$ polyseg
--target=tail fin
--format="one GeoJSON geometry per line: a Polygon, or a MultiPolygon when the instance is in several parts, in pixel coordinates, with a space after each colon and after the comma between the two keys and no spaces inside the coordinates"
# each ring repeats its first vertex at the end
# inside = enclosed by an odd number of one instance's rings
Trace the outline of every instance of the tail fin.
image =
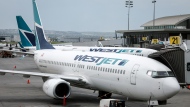
{"type": "Polygon", "coordinates": [[[35,46],[36,46],[35,39],[35,35],[34,34],[28,26],[21,16],[16,16],[17,23],[19,31],[21,42],[24,47],[35,46]]]}
{"type": "Polygon", "coordinates": [[[22,52],[26,52],[26,50],[21,43],[22,42],[18,42],[18,43],[20,46],[22,52]]]}
{"type": "Polygon", "coordinates": [[[41,22],[40,16],[38,10],[37,5],[35,0],[33,0],[33,7],[34,17],[35,25],[34,23],[35,28],[36,42],[36,50],[45,49],[55,49],[51,44],[46,41],[44,30],[41,22]]]}
{"type": "Polygon", "coordinates": [[[103,47],[102,43],[99,41],[98,42],[98,47],[103,47]]]}
{"type": "Polygon", "coordinates": [[[24,48],[24,46],[20,43],[22,42],[18,42],[18,43],[20,47],[20,48],[24,48]]]}

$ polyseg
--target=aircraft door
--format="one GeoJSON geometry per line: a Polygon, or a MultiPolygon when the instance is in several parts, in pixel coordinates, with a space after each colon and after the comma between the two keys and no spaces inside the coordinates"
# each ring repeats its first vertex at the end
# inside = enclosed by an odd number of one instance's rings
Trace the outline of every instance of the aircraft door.
{"type": "Polygon", "coordinates": [[[131,71],[130,77],[130,81],[132,85],[136,85],[136,76],[139,66],[140,65],[135,64],[137,65],[134,65],[131,71]]]}

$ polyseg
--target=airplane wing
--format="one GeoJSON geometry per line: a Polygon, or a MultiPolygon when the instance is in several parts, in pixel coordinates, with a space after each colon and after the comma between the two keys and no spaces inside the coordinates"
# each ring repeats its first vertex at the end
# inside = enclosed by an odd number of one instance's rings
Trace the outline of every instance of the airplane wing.
{"type": "Polygon", "coordinates": [[[2,51],[14,53],[22,55],[27,55],[34,56],[34,53],[32,52],[25,52],[13,50],[4,49],[0,49],[0,51],[2,51]]]}
{"type": "Polygon", "coordinates": [[[21,71],[7,70],[0,69],[0,75],[5,75],[6,73],[19,74],[23,75],[25,77],[35,76],[39,77],[54,78],[59,78],[65,80],[69,82],[72,82],[84,84],[88,84],[88,82],[84,77],[80,76],[69,76],[58,74],[44,73],[35,72],[21,71]]]}

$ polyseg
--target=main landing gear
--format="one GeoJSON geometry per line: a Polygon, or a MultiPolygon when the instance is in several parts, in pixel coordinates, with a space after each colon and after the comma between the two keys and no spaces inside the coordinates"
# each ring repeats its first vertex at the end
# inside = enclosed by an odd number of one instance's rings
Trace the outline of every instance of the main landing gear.
{"type": "Polygon", "coordinates": [[[111,98],[112,94],[112,93],[104,91],[99,91],[99,93],[98,97],[101,99],[107,99],[111,98]]]}

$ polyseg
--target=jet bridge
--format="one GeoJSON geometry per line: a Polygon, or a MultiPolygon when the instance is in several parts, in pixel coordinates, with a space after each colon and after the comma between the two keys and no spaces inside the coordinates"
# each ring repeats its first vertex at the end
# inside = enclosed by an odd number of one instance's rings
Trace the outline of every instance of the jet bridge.
{"type": "Polygon", "coordinates": [[[157,60],[162,63],[169,67],[174,73],[177,79],[181,86],[185,86],[189,85],[190,88],[190,48],[189,50],[190,44],[190,40],[183,40],[181,35],[177,36],[170,36],[169,41],[164,41],[164,46],[159,44],[155,45],[148,46],[148,48],[154,49],[158,50],[158,52],[151,54],[147,57],[157,60]]]}
{"type": "Polygon", "coordinates": [[[177,47],[178,48],[165,48],[160,50],[160,51],[149,55],[148,57],[153,59],[157,60],[162,63],[169,67],[174,73],[177,79],[180,84],[184,84],[186,83],[185,76],[185,53],[182,49],[177,47]]]}

